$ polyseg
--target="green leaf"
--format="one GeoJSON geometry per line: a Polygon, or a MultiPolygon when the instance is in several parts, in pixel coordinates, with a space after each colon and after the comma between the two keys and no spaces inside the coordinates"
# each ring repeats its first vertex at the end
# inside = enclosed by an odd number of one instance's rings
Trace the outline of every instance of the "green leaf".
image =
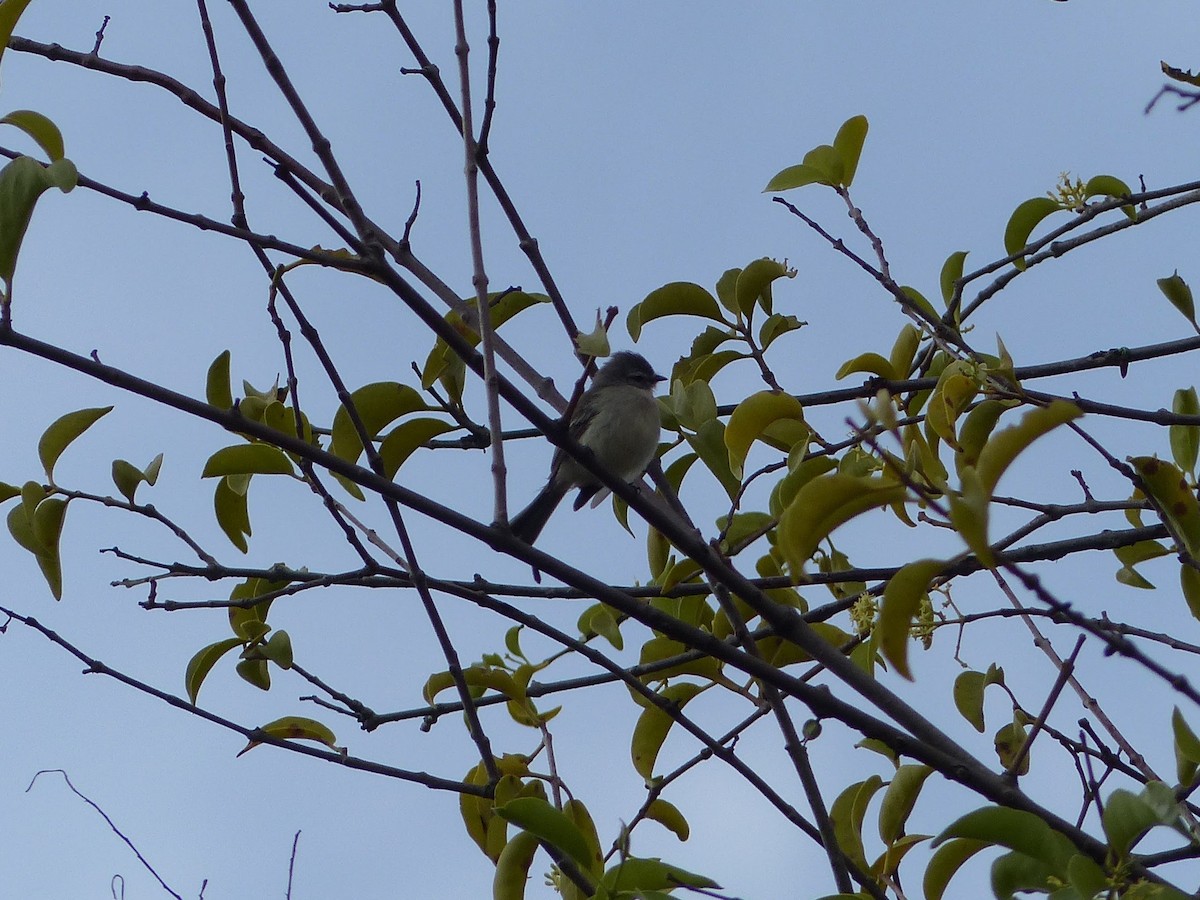
{"type": "Polygon", "coordinates": [[[798,490],[780,517],[777,544],[795,573],[800,572],[819,544],[839,526],[872,509],[904,501],[906,491],[904,485],[889,482],[879,477],[862,478],[838,473],[831,473],[811,479],[798,490]]]}
{"type": "Polygon", "coordinates": [[[808,152],[801,162],[821,174],[820,183],[829,186],[834,186],[842,184],[844,179],[844,164],[836,149],[830,145],[819,145],[808,152]]]}
{"type": "MultiPolygon", "coordinates": [[[[991,870],[991,886],[994,897],[998,900],[1017,900],[1016,894],[1021,892],[1050,893],[1061,881],[1065,880],[1065,869],[1060,873],[1056,872],[1044,862],[1024,853],[1012,852],[1000,856],[993,862],[991,870]]],[[[1068,895],[1069,900],[1081,900],[1079,898],[1068,895]]]]}
{"type": "Polygon", "coordinates": [[[866,352],[842,364],[835,374],[835,379],[840,380],[853,373],[867,373],[890,380],[896,380],[898,376],[890,361],[879,354],[874,352],[866,352]]]}
{"type": "Polygon", "coordinates": [[[748,319],[755,305],[759,303],[768,315],[772,313],[772,283],[782,277],[794,278],[797,271],[777,261],[767,258],[761,258],[750,263],[738,275],[735,287],[735,300],[738,310],[748,319]]]}
{"type": "Polygon", "coordinates": [[[956,251],[947,258],[940,272],[940,288],[944,303],[949,306],[954,294],[955,283],[962,277],[965,261],[969,251],[956,251]]]}
{"type": "Polygon", "coordinates": [[[926,319],[930,321],[935,321],[939,318],[932,305],[924,295],[915,288],[907,285],[903,285],[899,288],[913,307],[923,313],[926,319]]]}
{"type": "Polygon", "coordinates": [[[1065,875],[1068,862],[1076,850],[1069,840],[1032,813],[1005,807],[984,807],[960,817],[934,839],[932,846],[936,847],[950,838],[970,838],[1009,848],[1046,864],[1053,871],[1065,875]]]}
{"type": "MultiPolygon", "coordinates": [[[[1085,186],[1085,193],[1087,197],[1100,196],[1106,196],[1114,198],[1130,198],[1133,192],[1123,181],[1113,176],[1107,175],[1099,175],[1091,177],[1085,186]]],[[[1122,212],[1131,220],[1136,221],[1137,217],[1137,210],[1131,203],[1121,207],[1122,212]]]]}
{"type": "Polygon", "coordinates": [[[953,697],[957,710],[978,732],[983,733],[985,729],[985,723],[983,705],[985,688],[991,683],[1003,683],[1003,671],[992,665],[987,674],[975,671],[962,672],[957,676],[953,688],[953,697]]]}
{"type": "Polygon", "coordinates": [[[708,878],[668,864],[657,858],[625,857],[610,867],[601,881],[602,887],[622,897],[631,896],[643,896],[652,891],[666,891],[683,886],[697,888],[720,889],[720,885],[708,878]]]}
{"type": "Polygon", "coordinates": [[[1181,589],[1190,612],[1195,619],[1200,620],[1200,572],[1188,564],[1181,564],[1180,573],[1181,589]]]}
{"type": "Polygon", "coordinates": [[[651,292],[642,301],[631,308],[627,317],[627,327],[630,335],[635,342],[639,339],[643,326],[649,322],[663,317],[681,315],[696,316],[722,322],[724,321],[715,297],[700,285],[688,282],[673,282],[651,292]]]}
{"type": "Polygon", "coordinates": [[[263,649],[263,653],[266,658],[286,670],[291,669],[293,662],[293,651],[290,637],[286,631],[279,630],[273,633],[263,649]]]}
{"type": "Polygon", "coordinates": [[[396,473],[406,460],[419,448],[434,438],[457,427],[452,423],[432,418],[415,418],[398,426],[380,443],[379,452],[386,477],[394,478],[396,473]]]}
{"type": "MultiPolygon", "coordinates": [[[[643,710],[635,726],[631,741],[631,755],[634,768],[648,784],[652,781],[654,766],[659,752],[674,722],[674,718],[658,706],[650,706],[643,710]]],[[[659,695],[677,710],[681,709],[703,689],[694,683],[680,682],[662,690],[659,695]]]]}
{"type": "Polygon", "coordinates": [[[62,159],[64,155],[64,144],[61,132],[53,121],[40,113],[30,110],[18,110],[9,113],[0,119],[0,124],[11,124],[25,132],[41,147],[51,162],[62,159]]]}
{"type": "Polygon", "coordinates": [[[800,164],[787,167],[776,174],[768,183],[762,192],[780,192],[794,189],[812,184],[829,184],[827,173],[818,168],[805,164],[800,164]]]}
{"type": "Polygon", "coordinates": [[[1195,494],[1188,486],[1182,472],[1172,464],[1150,457],[1132,457],[1128,459],[1141,481],[1141,487],[1154,501],[1157,508],[1171,529],[1173,535],[1182,541],[1187,552],[1195,556],[1200,550],[1200,507],[1195,494]]]}
{"type": "MultiPolygon", "coordinates": [[[[368,436],[373,439],[389,424],[402,416],[429,408],[415,388],[395,382],[376,382],[362,387],[351,394],[351,403],[358,414],[368,436]]],[[[343,404],[334,416],[330,452],[349,462],[356,462],[363,451],[362,443],[348,411],[343,404]]]]}
{"type": "Polygon", "coordinates": [[[140,470],[125,460],[121,459],[115,460],[112,464],[112,478],[117,489],[131,504],[135,503],[135,496],[138,486],[143,482],[153,486],[157,479],[164,455],[160,452],[147,466],[144,470],[140,470]]]}
{"type": "Polygon", "coordinates": [[[735,408],[725,428],[723,437],[728,453],[728,463],[731,474],[740,482],[743,474],[743,466],[751,446],[771,424],[782,419],[794,420],[803,423],[803,410],[799,401],[790,394],[763,390],[748,397],[735,408]]]}
{"type": "Polygon", "coordinates": [[[560,850],[589,872],[593,862],[591,850],[582,832],[565,814],[544,800],[533,797],[523,797],[511,801],[496,808],[495,813],[507,821],[531,833],[560,850]]]}
{"type": "Polygon", "coordinates": [[[1171,277],[1156,279],[1156,284],[1169,301],[1194,327],[1198,327],[1196,321],[1194,300],[1191,289],[1176,270],[1171,277]]]}
{"type": "Polygon", "coordinates": [[[602,876],[604,869],[603,854],[600,845],[597,830],[589,811],[583,802],[575,798],[571,798],[563,806],[563,812],[583,836],[589,848],[590,860],[590,865],[584,869],[598,879],[602,876]]]}
{"type": "Polygon", "coordinates": [[[895,341],[888,360],[891,370],[898,378],[906,378],[912,368],[921,339],[921,332],[910,323],[903,326],[895,341]]]}
{"type": "Polygon", "coordinates": [[[854,178],[868,130],[868,121],[864,115],[857,115],[847,120],[839,129],[835,137],[833,145],[841,161],[843,171],[840,182],[844,187],[849,188],[854,178]]]}
{"type": "Polygon", "coordinates": [[[438,694],[445,690],[455,686],[455,679],[449,671],[430,674],[422,690],[422,696],[427,704],[433,704],[438,694]]]}
{"type": "Polygon", "coordinates": [[[684,816],[674,805],[660,798],[656,798],[646,808],[645,817],[661,824],[674,834],[681,841],[687,841],[690,835],[690,828],[684,816]]]}
{"type": "Polygon", "coordinates": [[[994,747],[1001,765],[1010,770],[1020,757],[1021,762],[1015,774],[1022,775],[1029,773],[1030,758],[1028,753],[1021,754],[1028,739],[1028,734],[1023,726],[1014,721],[1001,727],[994,736],[994,747]]]}
{"type": "MultiPolygon", "coordinates": [[[[1195,474],[1198,453],[1200,453],[1200,426],[1192,425],[1170,425],[1169,430],[1169,437],[1172,454],[1175,464],[1186,473],[1195,474]]],[[[1195,387],[1176,390],[1173,397],[1172,410],[1179,415],[1200,416],[1200,402],[1195,387]]]]}
{"type": "Polygon", "coordinates": [[[29,4],[30,0],[3,0],[0,4],[0,55],[4,52],[15,29],[18,20],[29,4]]]}
{"type": "Polygon", "coordinates": [[[62,575],[59,542],[68,502],[60,498],[46,498],[44,490],[39,485],[28,483],[22,493],[22,503],[13,507],[8,514],[7,523],[11,535],[20,546],[32,553],[55,599],[60,601],[62,594],[62,575]]]}
{"type": "Polygon", "coordinates": [[[923,559],[905,565],[888,582],[885,590],[877,628],[880,649],[884,656],[901,676],[913,681],[907,658],[907,653],[913,621],[918,612],[922,599],[927,597],[931,583],[945,567],[945,561],[933,559],[923,559]]]}
{"type": "Polygon", "coordinates": [[[981,450],[976,468],[982,485],[988,497],[992,495],[996,485],[1007,468],[1018,455],[1039,438],[1053,429],[1082,415],[1082,411],[1075,404],[1057,399],[1048,406],[1032,410],[1024,415],[1018,424],[1005,428],[995,434],[981,450]]]}
{"type": "Polygon", "coordinates": [[[948,841],[933,854],[926,868],[923,884],[924,897],[928,900],[941,900],[950,881],[960,868],[973,856],[992,845],[988,841],[962,838],[948,841]]]}
{"type": "Polygon", "coordinates": [[[522,900],[525,896],[525,888],[534,857],[540,845],[537,836],[527,832],[520,832],[505,844],[496,859],[496,869],[493,881],[493,900],[522,900]]]}
{"type": "Polygon", "coordinates": [[[209,404],[219,409],[227,410],[233,407],[230,370],[231,354],[229,350],[225,350],[217,356],[209,366],[206,379],[206,399],[209,404]]]}
{"type": "Polygon", "coordinates": [[[759,331],[759,344],[763,351],[769,348],[776,339],[785,334],[804,327],[807,323],[792,315],[773,313],[761,325],[759,331]]]}
{"type": "Polygon", "coordinates": [[[617,650],[623,649],[624,643],[619,625],[610,608],[600,602],[583,611],[577,622],[577,626],[581,635],[586,638],[596,634],[603,637],[617,650]]]}
{"type": "Polygon", "coordinates": [[[687,442],[696,453],[707,468],[716,478],[731,499],[735,496],[740,488],[740,481],[732,472],[729,465],[729,456],[724,437],[725,425],[714,418],[700,426],[696,433],[685,435],[687,442]]]}
{"type": "Polygon", "coordinates": [[[1184,719],[1178,707],[1175,707],[1172,714],[1172,725],[1179,784],[1187,786],[1192,783],[1200,766],[1200,740],[1184,719]]]}
{"type": "MultiPolygon", "coordinates": [[[[0,277],[10,286],[14,274],[18,253],[38,198],[50,187],[56,187],[67,193],[76,185],[77,173],[70,160],[62,159],[45,166],[30,157],[21,156],[11,161],[0,170],[0,277]]],[[[14,0],[8,0],[0,6],[3,11],[14,0]]]]}
{"type": "Polygon", "coordinates": [[[242,659],[237,664],[235,668],[236,673],[245,681],[253,686],[265,691],[270,690],[270,676],[266,659],[242,659]]]}
{"type": "Polygon", "coordinates": [[[961,448],[956,433],[957,420],[979,392],[983,379],[978,368],[964,361],[955,361],[944,369],[930,398],[926,424],[926,428],[955,450],[961,448]]]}
{"type": "Polygon", "coordinates": [[[63,451],[98,420],[112,410],[112,405],[107,407],[82,409],[66,414],[58,419],[48,427],[39,440],[38,449],[39,457],[48,480],[53,482],[53,470],[58,459],[63,451]]]}
{"type": "Polygon", "coordinates": [[[862,841],[862,827],[867,807],[874,796],[883,785],[882,779],[877,775],[872,775],[866,780],[852,784],[842,791],[830,807],[829,814],[837,841],[837,845],[849,860],[857,864],[860,869],[864,870],[868,868],[862,841]]]}
{"type": "Polygon", "coordinates": [[[1159,823],[1159,817],[1155,810],[1141,798],[1129,791],[1122,789],[1118,789],[1113,791],[1105,801],[1102,816],[1102,824],[1110,845],[1119,862],[1126,860],[1133,847],[1145,834],[1151,828],[1159,823]]]}
{"type": "Polygon", "coordinates": [[[247,492],[236,490],[232,484],[229,476],[218,481],[214,495],[214,510],[218,524],[237,549],[244,553],[248,552],[248,544],[246,540],[252,533],[248,513],[247,492]]]}
{"type": "Polygon", "coordinates": [[[579,353],[596,358],[603,358],[610,355],[611,348],[607,332],[598,312],[594,329],[589,333],[579,332],[575,337],[575,344],[579,353]]]}
{"type": "Polygon", "coordinates": [[[274,738],[288,740],[309,740],[323,744],[335,750],[339,749],[336,745],[336,738],[334,734],[328,727],[317,721],[306,717],[287,716],[275,720],[262,726],[258,730],[274,738]]]}
{"type": "Polygon", "coordinates": [[[221,657],[234,648],[242,645],[241,638],[229,638],[208,645],[197,652],[188,663],[185,672],[185,683],[189,701],[194,705],[197,701],[198,695],[203,682],[215,664],[221,657]]]}
{"type": "Polygon", "coordinates": [[[884,794],[879,814],[878,825],[879,837],[887,844],[891,844],[900,838],[925,781],[933,771],[932,767],[922,764],[907,764],[900,766],[884,794]]]}
{"type": "Polygon", "coordinates": [[[266,444],[257,443],[232,445],[217,451],[210,456],[202,472],[203,478],[237,475],[270,474],[290,475],[294,473],[293,465],[285,453],[277,448],[266,444]]]}
{"type": "MultiPolygon", "coordinates": [[[[1059,202],[1048,197],[1035,197],[1021,203],[1012,214],[1006,227],[1004,238],[1005,254],[1015,255],[1027,245],[1030,234],[1043,219],[1063,208],[1059,202]]],[[[1024,270],[1026,264],[1023,258],[1019,257],[1012,262],[1016,268],[1024,270]]]]}

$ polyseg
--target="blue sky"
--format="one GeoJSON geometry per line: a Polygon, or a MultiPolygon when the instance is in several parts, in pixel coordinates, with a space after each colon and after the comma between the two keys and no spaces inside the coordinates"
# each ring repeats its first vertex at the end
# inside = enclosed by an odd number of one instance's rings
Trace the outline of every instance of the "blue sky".
{"type": "MultiPolygon", "coordinates": [[[[868,348],[886,352],[903,318],[878,287],[760,192],[770,177],[860,113],[872,123],[853,196],[885,243],[896,278],[935,297],[941,261],[960,248],[977,264],[1002,256],[1003,225],[1018,202],[1049,190],[1062,170],[1163,186],[1195,179],[1196,114],[1142,110],[1161,83],[1158,60],[1193,68],[1197,26],[1190,2],[1002,4],[500,3],[501,60],[492,155],[580,323],[675,279],[711,285],[724,270],[762,256],[788,259],[799,275],[777,291],[777,305],[811,323],[790,341],[789,389],[828,389],[841,362],[868,348]]],[[[32,633],[12,626],[0,642],[0,719],[8,723],[0,791],[0,844],[13,897],[100,897],[114,872],[123,874],[129,898],[158,890],[96,816],[51,778],[22,793],[37,769],[61,767],[108,812],[177,892],[208,897],[282,896],[293,832],[301,830],[293,897],[486,897],[492,869],[463,834],[455,798],[262,749],[235,760],[240,739],[94,675],[32,633]]],[[[80,192],[44,197],[20,258],[14,318],[19,329],[199,396],[209,361],[229,347],[236,375],[264,388],[280,370],[261,272],[245,248],[80,192]]],[[[412,62],[381,16],[333,15],[321,2],[255,9],[373,216],[399,232],[420,178],[424,195],[413,249],[464,295],[471,289],[460,144],[424,82],[397,72],[412,62]]],[[[81,172],[131,192],[226,220],[228,200],[220,133],[158,90],[12,52],[3,61],[2,109],[34,107],[55,119],[81,172]]],[[[977,318],[974,344],[989,351],[997,331],[1020,364],[1186,336],[1186,324],[1159,296],[1153,281],[1177,268],[1194,282],[1196,211],[1189,209],[1025,275],[977,318]]],[[[197,647],[224,636],[224,614],[171,615],[137,610],[140,594],[107,586],[136,572],[96,549],[113,545],[173,561],[184,551],[142,523],[73,507],[66,531],[67,593],[56,605],[24,551],[0,541],[6,580],[0,601],[36,617],[109,664],[181,692],[183,664],[197,647]]],[[[36,436],[63,411],[117,402],[117,410],[64,457],[59,477],[101,491],[114,456],[142,463],[165,451],[164,477],[152,498],[232,563],[237,557],[213,525],[208,487],[195,488],[202,461],[228,437],[24,356],[0,352],[5,482],[37,477],[36,436]]],[[[688,844],[646,827],[635,849],[705,872],[745,899],[830,891],[817,850],[786,829],[727,772],[712,766],[670,796],[693,822],[688,844]]],[[[443,667],[413,598],[347,593],[309,596],[274,614],[328,682],[359,686],[380,710],[417,706],[425,674],[443,667]]],[[[88,50],[104,15],[112,15],[101,55],[165,71],[210,96],[212,83],[194,8],[187,4],[81,0],[69,6],[34,1],[17,33],[88,50]]],[[[406,377],[430,339],[377,287],[312,270],[296,274],[294,284],[351,384],[406,377]]],[[[583,787],[606,836],[640,799],[628,758],[629,702],[614,687],[561,716],[560,764],[583,787]]],[[[293,488],[255,484],[252,563],[345,566],[336,533],[293,488]]],[[[235,112],[307,160],[306,144],[224,3],[210,3],[235,112]]],[[[556,518],[545,546],[622,584],[645,576],[642,540],[625,537],[604,509],[556,518]]],[[[428,734],[404,726],[368,736],[334,722],[353,753],[458,778],[474,762],[456,721],[444,720],[428,734]]],[[[226,666],[205,685],[202,702],[244,722],[315,712],[303,683],[281,681],[269,695],[251,691],[226,666]]],[[[252,224],[301,244],[335,244],[242,146],[252,224]]],[[[475,455],[413,461],[412,482],[486,520],[489,516],[486,460],[475,455]]],[[[525,579],[522,569],[415,517],[421,558],[437,573],[525,579]]],[[[1107,371],[1082,382],[1098,396],[1157,409],[1194,379],[1186,365],[1167,361],[1126,382],[1107,371]]],[[[562,385],[576,376],[565,337],[548,309],[530,311],[505,336],[562,385]]],[[[537,282],[492,203],[484,203],[485,255],[493,287],[537,282]]],[[[417,4],[410,21],[447,76],[454,72],[449,4],[417,4]]],[[[500,648],[503,628],[479,612],[448,605],[446,612],[465,659],[500,648]]],[[[846,756],[835,727],[813,750],[830,794],[876,764],[846,756]]],[[[550,449],[524,441],[509,450],[515,506],[543,477],[550,449]]],[[[1160,768],[1171,773],[1166,717],[1170,696],[1125,709],[1125,728],[1162,735],[1160,768]]],[[[688,348],[693,331],[655,322],[638,345],[663,369],[688,348]]],[[[853,228],[835,197],[814,188],[788,196],[840,235],[853,228]]],[[[1165,435],[1096,424],[1124,452],[1166,452],[1165,435]]],[[[1110,559],[1082,596],[1121,615],[1132,593],[1108,579],[1110,559]]],[[[776,734],[767,728],[738,749],[767,772],[783,764],[776,734]]],[[[921,660],[915,700],[955,666],[949,645],[921,660]]],[[[529,608],[570,629],[580,607],[532,602],[529,608]]],[[[1094,678],[1128,677],[1132,690],[1150,690],[1128,664],[1108,661],[1094,678]]],[[[733,373],[713,383],[722,401],[755,389],[733,373]]],[[[1039,657],[1013,679],[1046,686],[1053,676],[1039,657]]],[[[179,584],[174,597],[223,597],[223,588],[179,584]]],[[[473,12],[473,71],[480,73],[485,36],[473,12]]],[[[1158,613],[1178,637],[1195,640],[1195,624],[1158,613]]],[[[968,642],[963,655],[985,668],[993,648],[968,642]]],[[[1167,605],[1174,580],[1164,568],[1162,592],[1133,599],[1167,605]]],[[[1076,588],[1080,574],[1063,565],[1048,576],[1076,588]]],[[[310,388],[312,409],[330,414],[333,400],[310,388]]],[[[925,552],[899,543],[882,565],[925,552]]],[[[681,762],[695,749],[679,741],[663,757],[681,762]]],[[[827,434],[845,431],[837,415],[822,413],[827,434]]],[[[1092,487],[1121,488],[1098,470],[1092,487]]],[[[1048,491],[1070,495],[1065,472],[1048,491]]],[[[499,740],[529,741],[496,724],[499,740]]],[[[527,896],[550,896],[535,876],[527,896]]]]}

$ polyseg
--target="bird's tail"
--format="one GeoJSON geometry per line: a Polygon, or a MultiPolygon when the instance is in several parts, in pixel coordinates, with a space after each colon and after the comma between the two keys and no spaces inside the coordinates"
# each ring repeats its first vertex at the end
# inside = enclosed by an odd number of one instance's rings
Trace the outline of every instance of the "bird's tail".
{"type": "Polygon", "coordinates": [[[514,535],[530,545],[535,542],[554,511],[570,488],[559,488],[551,481],[536,495],[526,508],[510,520],[510,528],[514,535]]]}

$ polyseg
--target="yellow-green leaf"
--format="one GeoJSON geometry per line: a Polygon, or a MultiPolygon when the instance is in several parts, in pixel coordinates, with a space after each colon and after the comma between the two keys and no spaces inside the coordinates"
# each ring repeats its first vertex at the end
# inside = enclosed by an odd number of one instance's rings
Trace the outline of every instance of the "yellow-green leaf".
{"type": "Polygon", "coordinates": [[[919,610],[922,599],[927,596],[931,583],[946,565],[944,561],[933,559],[923,559],[905,565],[889,580],[885,590],[878,624],[879,646],[882,653],[902,677],[913,680],[907,659],[912,623],[919,610]]]}
{"type": "MultiPolygon", "coordinates": [[[[390,423],[407,414],[428,409],[427,405],[416,390],[410,386],[394,382],[377,382],[361,387],[350,395],[351,404],[358,414],[368,436],[373,439],[390,423]]],[[[363,451],[362,444],[347,408],[343,404],[336,412],[331,430],[330,452],[350,462],[356,462],[363,451]]]]}
{"type": "MultiPolygon", "coordinates": [[[[1027,245],[1030,234],[1043,219],[1063,208],[1059,202],[1048,197],[1035,197],[1021,203],[1014,211],[1007,224],[1004,237],[1005,254],[1015,255],[1027,245]]],[[[1026,264],[1022,256],[1012,262],[1017,269],[1024,269],[1026,264]]]]}
{"type": "Polygon", "coordinates": [[[763,391],[746,398],[734,410],[724,430],[724,441],[728,452],[729,470],[739,482],[743,473],[743,466],[751,446],[772,423],[782,419],[796,420],[803,423],[803,410],[799,401],[791,395],[781,392],[763,391]]]}
{"type": "Polygon", "coordinates": [[[252,534],[248,513],[248,505],[246,492],[235,489],[229,476],[218,481],[214,494],[214,510],[218,524],[237,549],[244,553],[248,552],[248,544],[246,538],[252,534]]]}
{"type": "Polygon", "coordinates": [[[206,399],[209,404],[223,410],[231,408],[233,404],[230,371],[231,354],[229,350],[223,350],[211,363],[208,370],[206,380],[206,399]]]}
{"type": "Polygon", "coordinates": [[[1180,785],[1190,786],[1196,777],[1197,772],[1200,767],[1200,740],[1183,717],[1178,707],[1174,707],[1172,718],[1172,724],[1175,754],[1177,765],[1177,774],[1180,785]]]}
{"type": "Polygon", "coordinates": [[[40,438],[38,445],[38,454],[48,480],[53,481],[53,471],[56,463],[63,451],[98,420],[112,410],[112,405],[107,407],[82,409],[63,415],[48,427],[40,438]]]}
{"type": "Polygon", "coordinates": [[[941,900],[950,881],[957,872],[972,856],[992,845],[990,841],[978,839],[960,838],[945,842],[932,856],[926,868],[923,883],[924,900],[941,900]]]}
{"type": "Polygon", "coordinates": [[[266,444],[257,443],[232,445],[217,451],[210,456],[202,472],[204,478],[238,475],[269,474],[293,474],[294,470],[291,462],[285,453],[277,448],[266,444]]]}
{"type": "MultiPolygon", "coordinates": [[[[1132,191],[1122,180],[1110,175],[1097,175],[1089,179],[1085,186],[1085,193],[1087,197],[1104,196],[1115,198],[1128,198],[1132,196],[1132,191]]],[[[1122,212],[1131,220],[1136,221],[1137,217],[1136,208],[1131,204],[1127,204],[1121,207],[1122,212]]]]}
{"type": "Polygon", "coordinates": [[[1181,563],[1180,570],[1181,589],[1190,612],[1195,619],[1200,620],[1200,572],[1189,564],[1181,563]]]}
{"type": "Polygon", "coordinates": [[[833,144],[842,164],[841,184],[848,188],[853,181],[869,126],[866,117],[862,115],[856,115],[845,121],[838,131],[833,144]]]}
{"type": "Polygon", "coordinates": [[[742,315],[749,317],[756,303],[759,303],[768,315],[772,313],[772,285],[775,280],[784,277],[795,277],[796,271],[773,259],[763,258],[752,262],[743,269],[738,276],[735,287],[735,302],[742,315]]]}
{"type": "Polygon", "coordinates": [[[493,883],[493,900],[522,900],[525,896],[525,888],[534,857],[540,845],[537,837],[529,832],[520,832],[505,844],[496,861],[496,867],[493,883]]]}
{"type": "Polygon", "coordinates": [[[1194,300],[1191,289],[1184,279],[1175,271],[1172,276],[1161,278],[1156,281],[1159,288],[1173,306],[1191,322],[1197,328],[1194,300]]]}
{"type": "Polygon", "coordinates": [[[42,114],[31,110],[16,110],[0,118],[0,124],[11,124],[25,132],[41,147],[51,162],[62,159],[64,155],[64,144],[61,132],[52,120],[42,114]]]}
{"type": "Polygon", "coordinates": [[[866,780],[852,784],[842,791],[830,806],[829,815],[833,825],[838,847],[847,858],[864,871],[868,866],[865,856],[862,838],[862,827],[867,807],[873,797],[883,785],[882,779],[877,775],[872,775],[866,780]]]}
{"type": "Polygon", "coordinates": [[[889,357],[889,362],[891,369],[897,378],[906,378],[910,371],[918,349],[920,345],[921,333],[913,324],[909,323],[903,326],[894,344],[889,357]]]}
{"type": "Polygon", "coordinates": [[[1152,499],[1174,534],[1182,541],[1187,552],[1195,557],[1200,547],[1200,507],[1195,494],[1189,487],[1181,471],[1172,464],[1153,457],[1135,457],[1128,460],[1141,479],[1143,487],[1152,499]]]}
{"type": "Polygon", "coordinates": [[[317,721],[306,717],[287,716],[275,720],[260,727],[260,731],[274,738],[293,740],[308,740],[324,744],[332,749],[337,749],[335,735],[328,727],[317,721]]]}
{"type": "Polygon", "coordinates": [[[416,450],[435,437],[455,428],[454,424],[439,419],[427,418],[416,418],[402,424],[393,430],[380,444],[379,453],[387,477],[392,479],[403,464],[416,450]]]}
{"type": "Polygon", "coordinates": [[[583,834],[569,817],[546,801],[533,797],[521,797],[496,808],[496,814],[562,851],[586,870],[590,870],[593,862],[591,851],[583,834]]]}
{"type": "Polygon", "coordinates": [[[890,380],[897,380],[899,376],[889,360],[874,352],[866,352],[842,364],[835,374],[835,379],[840,380],[851,374],[863,372],[890,380]]]}
{"type": "MultiPolygon", "coordinates": [[[[75,187],[78,174],[70,160],[60,159],[45,167],[31,157],[21,155],[0,169],[0,278],[11,287],[19,250],[36,204],[40,196],[51,187],[57,187],[66,193],[75,187]]],[[[0,7],[1,14],[15,0],[6,0],[0,7]]]]}
{"type": "Polygon", "coordinates": [[[645,814],[646,818],[658,822],[675,834],[680,841],[687,841],[690,835],[690,828],[685,818],[676,806],[661,798],[657,798],[648,805],[645,814]]]}
{"type": "MultiPolygon", "coordinates": [[[[634,728],[631,743],[631,755],[634,768],[648,784],[652,780],[654,767],[659,752],[674,722],[674,718],[658,706],[651,706],[643,710],[634,728]]],[[[660,696],[676,709],[681,709],[703,689],[694,683],[682,682],[667,687],[660,692],[660,696]]]]}
{"type": "Polygon", "coordinates": [[[778,532],[779,546],[794,572],[799,572],[823,540],[839,526],[871,509],[903,501],[907,490],[902,484],[890,483],[879,477],[860,478],[839,473],[831,473],[811,479],[799,489],[781,517],[778,532]]]}
{"type": "Polygon", "coordinates": [[[885,844],[891,844],[901,836],[905,826],[925,781],[934,770],[929,766],[922,764],[907,764],[900,766],[884,794],[878,818],[878,833],[885,844]]]}
{"type": "Polygon", "coordinates": [[[723,321],[717,301],[705,288],[691,282],[673,282],[651,292],[642,301],[631,308],[627,317],[627,328],[634,341],[638,340],[643,326],[649,322],[663,317],[681,315],[696,316],[717,321],[723,321]]]}
{"type": "Polygon", "coordinates": [[[195,704],[203,682],[217,661],[229,651],[236,647],[241,646],[242,642],[240,638],[229,638],[211,644],[197,651],[188,663],[185,672],[185,684],[190,703],[195,704]]]}
{"type": "Polygon", "coordinates": [[[124,459],[113,460],[111,473],[114,484],[118,490],[131,504],[135,502],[135,496],[138,486],[144,482],[152,486],[156,481],[163,459],[163,454],[159,453],[147,466],[145,470],[140,470],[124,459]]]}
{"type": "MultiPolygon", "coordinates": [[[[1200,426],[1172,424],[1169,428],[1169,440],[1175,464],[1186,473],[1194,475],[1200,446],[1200,426]]],[[[1181,415],[1200,416],[1200,402],[1195,387],[1176,390],[1173,396],[1172,411],[1181,415]]]]}
{"type": "Polygon", "coordinates": [[[1082,415],[1082,411],[1074,404],[1067,401],[1056,400],[1047,406],[1032,410],[1024,415],[1019,423],[1000,430],[989,440],[981,451],[976,469],[985,492],[990,497],[1004,472],[1016,457],[1036,440],[1053,429],[1082,415]]]}
{"type": "Polygon", "coordinates": [[[18,20],[29,4],[30,0],[3,0],[0,4],[0,55],[4,51],[14,31],[18,20]]]}
{"type": "Polygon", "coordinates": [[[946,260],[940,272],[940,288],[944,302],[948,307],[954,295],[955,284],[962,277],[965,261],[969,251],[955,251],[946,260]]]}

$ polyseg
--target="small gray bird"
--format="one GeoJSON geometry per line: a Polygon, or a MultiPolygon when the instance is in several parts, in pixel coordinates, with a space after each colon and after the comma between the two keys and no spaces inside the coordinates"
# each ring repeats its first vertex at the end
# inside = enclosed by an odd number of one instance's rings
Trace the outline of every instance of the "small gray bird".
{"type": "MultiPolygon", "coordinates": [[[[598,463],[623,480],[632,481],[641,476],[655,455],[660,434],[660,420],[658,406],[653,394],[655,386],[666,379],[656,373],[648,361],[639,354],[623,350],[615,354],[598,370],[590,386],[580,399],[569,423],[569,434],[580,444],[593,452],[598,463]]],[[[525,509],[511,520],[510,527],[515,536],[532,545],[558,505],[572,488],[581,488],[573,506],[577,510],[604,487],[593,474],[560,449],[554,454],[548,482],[525,509]]]]}

